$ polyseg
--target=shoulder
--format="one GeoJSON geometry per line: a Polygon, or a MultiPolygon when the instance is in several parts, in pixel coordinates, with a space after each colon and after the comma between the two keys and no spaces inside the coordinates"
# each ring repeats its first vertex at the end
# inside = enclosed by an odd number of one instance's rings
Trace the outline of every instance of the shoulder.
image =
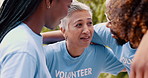
{"type": "Polygon", "coordinates": [[[99,23],[95,25],[94,24],[94,28],[106,27],[107,29],[106,24],[107,26],[107,22],[103,23],[99,23]]]}
{"type": "Polygon", "coordinates": [[[94,29],[96,32],[101,31],[105,31],[110,30],[110,29],[106,27],[107,23],[106,21],[105,23],[101,23],[94,25],[94,29]]]}
{"type": "Polygon", "coordinates": [[[7,33],[5,37],[3,38],[2,43],[6,43],[11,44],[13,43],[18,44],[29,42],[29,41],[31,38],[30,34],[28,34],[28,33],[23,27],[22,28],[20,24],[19,26],[18,26],[7,33]]]}
{"type": "Polygon", "coordinates": [[[61,41],[53,44],[51,44],[44,46],[44,51],[47,59],[47,57],[53,57],[55,55],[59,56],[58,55],[58,54],[65,51],[66,49],[66,42],[65,41],[61,41]]]}
{"type": "Polygon", "coordinates": [[[1,43],[1,47],[2,45],[4,49],[5,48],[10,49],[10,48],[15,49],[16,48],[22,50],[20,49],[25,50],[26,47],[26,51],[28,47],[29,48],[33,46],[32,41],[32,37],[30,36],[25,35],[27,34],[27,33],[23,31],[18,31],[18,32],[14,30],[13,30],[9,32],[4,38],[1,43]]]}
{"type": "Polygon", "coordinates": [[[97,54],[102,55],[102,54],[105,55],[112,53],[113,53],[111,49],[110,48],[103,45],[98,44],[96,45],[91,44],[88,48],[88,50],[93,51],[97,54]]]}
{"type": "Polygon", "coordinates": [[[36,53],[35,44],[36,46],[34,39],[33,41],[33,37],[22,27],[21,26],[21,25],[18,26],[10,31],[10,33],[9,31],[3,39],[0,45],[0,48],[2,49],[0,49],[2,56],[9,54],[20,53],[27,53],[33,56],[35,56],[34,52],[35,53],[36,53]]]}
{"type": "Polygon", "coordinates": [[[92,50],[96,52],[99,51],[105,51],[106,49],[107,48],[103,45],[97,44],[92,44],[87,48],[90,50],[92,50]]]}
{"type": "Polygon", "coordinates": [[[45,47],[44,45],[44,49],[47,53],[47,51],[56,51],[57,52],[62,51],[60,50],[66,46],[66,42],[65,41],[61,41],[56,43],[46,45],[45,47]]]}
{"type": "Polygon", "coordinates": [[[107,24],[107,22],[103,22],[105,23],[99,23],[93,26],[106,26],[107,24]]]}
{"type": "Polygon", "coordinates": [[[98,50],[103,50],[107,48],[103,45],[99,44],[90,44],[89,48],[91,49],[98,50]]]}
{"type": "Polygon", "coordinates": [[[50,65],[51,67],[50,63],[51,65],[51,61],[55,60],[53,59],[61,56],[63,55],[64,48],[66,47],[65,43],[66,45],[65,41],[61,41],[53,44],[51,44],[44,46],[44,50],[47,63],[48,68],[50,65]],[[63,54],[60,54],[61,53],[63,54]]]}

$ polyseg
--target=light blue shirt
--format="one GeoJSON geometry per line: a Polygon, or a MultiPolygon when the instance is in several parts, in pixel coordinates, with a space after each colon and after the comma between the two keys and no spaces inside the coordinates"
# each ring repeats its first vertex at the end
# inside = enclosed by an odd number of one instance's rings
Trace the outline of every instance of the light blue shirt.
{"type": "Polygon", "coordinates": [[[98,24],[94,26],[94,31],[95,29],[94,34],[92,41],[93,42],[99,44],[106,45],[104,46],[109,46],[113,51],[113,52],[116,56],[123,64],[127,70],[129,74],[130,70],[130,66],[133,60],[134,55],[136,51],[136,49],[131,48],[130,44],[129,42],[121,46],[122,45],[118,45],[116,41],[111,35],[110,29],[106,27],[106,23],[100,23],[102,24],[98,24]]]}
{"type": "Polygon", "coordinates": [[[51,77],[46,65],[45,55],[43,50],[42,41],[42,36],[40,36],[34,33],[26,24],[23,23],[13,29],[5,36],[0,45],[0,78],[51,78],[51,77]]]}
{"type": "Polygon", "coordinates": [[[69,54],[66,48],[66,42],[64,41],[53,44],[49,44],[49,45],[45,47],[46,57],[47,65],[52,77],[55,78],[98,78],[98,75],[101,73],[107,73],[116,74],[121,71],[124,67],[123,66],[111,52],[109,49],[101,45],[91,45],[85,49],[81,56],[74,58],[69,54]]]}

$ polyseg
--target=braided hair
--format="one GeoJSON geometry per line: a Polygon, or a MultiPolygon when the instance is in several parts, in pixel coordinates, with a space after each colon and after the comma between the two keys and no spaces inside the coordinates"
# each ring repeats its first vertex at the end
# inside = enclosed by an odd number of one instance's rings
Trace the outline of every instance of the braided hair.
{"type": "Polygon", "coordinates": [[[3,38],[8,32],[19,24],[31,15],[36,9],[41,2],[43,0],[4,0],[4,1],[1,7],[0,16],[0,42],[1,42],[3,38]]]}

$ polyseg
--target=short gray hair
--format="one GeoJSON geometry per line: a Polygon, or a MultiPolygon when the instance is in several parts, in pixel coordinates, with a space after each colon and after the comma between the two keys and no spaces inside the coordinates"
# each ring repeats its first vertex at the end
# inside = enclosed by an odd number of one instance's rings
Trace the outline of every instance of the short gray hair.
{"type": "Polygon", "coordinates": [[[68,9],[68,13],[66,17],[65,17],[61,20],[61,24],[59,26],[65,29],[68,27],[68,19],[71,15],[72,13],[76,11],[80,11],[85,10],[89,12],[92,17],[92,12],[90,8],[90,7],[87,6],[87,5],[77,1],[73,1],[71,4],[70,8],[68,9]]]}

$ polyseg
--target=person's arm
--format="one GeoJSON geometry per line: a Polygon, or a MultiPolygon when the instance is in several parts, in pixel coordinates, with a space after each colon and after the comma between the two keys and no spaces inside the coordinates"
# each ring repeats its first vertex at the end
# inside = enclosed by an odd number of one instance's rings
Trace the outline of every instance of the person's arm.
{"type": "Polygon", "coordinates": [[[96,24],[94,27],[94,35],[92,39],[92,42],[98,44],[104,45],[109,47],[114,51],[112,52],[116,54],[115,55],[121,54],[117,51],[120,50],[121,46],[117,44],[116,38],[115,40],[113,37],[112,37],[110,29],[106,27],[106,24],[108,23],[99,23],[101,24],[96,24]]]}
{"type": "Polygon", "coordinates": [[[36,70],[37,64],[36,65],[36,60],[30,55],[26,53],[15,53],[7,55],[2,61],[1,64],[2,68],[1,66],[1,73],[0,77],[3,78],[34,78],[36,70]]]}
{"type": "Polygon", "coordinates": [[[103,73],[110,73],[116,75],[121,72],[124,68],[124,66],[116,57],[111,51],[110,49],[106,48],[105,47],[105,51],[104,51],[106,56],[104,62],[104,63],[103,67],[104,65],[103,69],[103,73]]]}
{"type": "Polygon", "coordinates": [[[57,42],[65,39],[64,38],[64,37],[61,31],[59,30],[55,30],[57,31],[52,31],[41,33],[41,34],[43,37],[43,43],[46,44],[57,42]]]}
{"type": "Polygon", "coordinates": [[[137,50],[135,55],[134,60],[131,66],[130,77],[131,78],[148,78],[148,30],[147,32],[143,37],[141,42],[137,50]]]}

